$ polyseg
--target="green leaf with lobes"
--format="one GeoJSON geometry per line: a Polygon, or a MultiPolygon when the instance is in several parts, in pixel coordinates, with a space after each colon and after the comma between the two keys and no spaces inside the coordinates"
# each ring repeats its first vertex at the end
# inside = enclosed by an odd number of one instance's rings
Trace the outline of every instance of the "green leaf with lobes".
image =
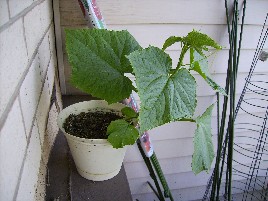
{"type": "Polygon", "coordinates": [[[108,140],[112,145],[115,148],[121,148],[126,145],[131,145],[135,143],[139,136],[139,133],[137,129],[132,125],[131,125],[126,121],[122,119],[117,120],[113,121],[112,121],[110,125],[108,126],[107,131],[108,136],[108,140]]]}
{"type": "Polygon", "coordinates": [[[215,82],[211,77],[212,77],[209,71],[208,62],[207,58],[204,56],[200,54],[192,48],[190,48],[190,61],[191,65],[190,69],[195,71],[199,73],[204,79],[213,89],[214,90],[222,94],[223,95],[227,95],[224,89],[215,82]]]}
{"type": "Polygon", "coordinates": [[[141,107],[139,115],[140,131],[143,132],[172,121],[175,121],[182,118],[191,118],[194,112],[196,105],[196,83],[194,78],[187,69],[182,68],[171,74],[172,66],[172,61],[168,54],[167,54],[161,49],[151,46],[151,47],[133,52],[128,56],[136,76],[136,83],[141,102],[141,107]]]}
{"type": "Polygon", "coordinates": [[[197,174],[204,170],[208,171],[207,172],[211,169],[211,165],[215,155],[214,152],[212,140],[211,125],[211,118],[213,107],[215,105],[211,105],[201,116],[197,117],[196,121],[197,125],[197,128],[195,132],[194,139],[194,151],[192,161],[192,169],[195,174],[197,174]]]}
{"type": "Polygon", "coordinates": [[[208,51],[208,47],[211,47],[217,49],[221,49],[221,46],[220,46],[211,38],[207,35],[203,33],[193,30],[186,35],[188,36],[182,37],[172,36],[167,39],[164,43],[162,49],[164,50],[170,46],[178,42],[182,42],[183,44],[184,45],[189,48],[194,48],[199,54],[204,55],[203,53],[204,49],[206,51],[208,51]]]}
{"type": "Polygon", "coordinates": [[[66,48],[68,55],[68,59],[72,67],[72,71],[71,80],[72,84],[81,90],[94,96],[105,100],[110,103],[117,102],[129,96],[133,88],[131,80],[123,75],[126,73],[132,73],[132,68],[128,60],[125,56],[136,50],[141,48],[135,39],[126,31],[111,31],[103,29],[65,29],[66,37],[66,48]]]}
{"type": "Polygon", "coordinates": [[[217,49],[221,49],[221,46],[217,44],[214,40],[207,35],[194,30],[190,32],[189,32],[186,37],[183,37],[183,43],[189,47],[192,48],[198,52],[199,54],[204,56],[203,50],[208,51],[208,47],[211,47],[217,49]]]}

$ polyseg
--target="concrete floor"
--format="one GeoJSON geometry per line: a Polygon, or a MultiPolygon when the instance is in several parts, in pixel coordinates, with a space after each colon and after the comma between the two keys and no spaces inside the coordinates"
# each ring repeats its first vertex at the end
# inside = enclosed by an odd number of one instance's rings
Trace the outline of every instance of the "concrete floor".
{"type": "MultiPolygon", "coordinates": [[[[111,179],[106,181],[99,182],[95,182],[85,179],[79,175],[77,171],[73,160],[68,147],[67,142],[62,132],[59,132],[57,137],[52,151],[50,157],[48,164],[48,173],[46,193],[46,201],[63,201],[67,200],[76,201],[81,201],[85,200],[90,201],[131,201],[132,199],[124,167],[122,167],[118,175],[111,179]]],[[[91,97],[85,96],[63,96],[64,107],[77,102],[92,99],[91,97]]]]}

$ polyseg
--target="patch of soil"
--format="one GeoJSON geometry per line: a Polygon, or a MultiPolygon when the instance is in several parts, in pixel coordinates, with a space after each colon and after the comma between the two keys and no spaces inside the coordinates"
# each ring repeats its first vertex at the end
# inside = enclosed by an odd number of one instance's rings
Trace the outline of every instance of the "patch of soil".
{"type": "Polygon", "coordinates": [[[123,118],[117,114],[116,114],[111,111],[90,111],[88,112],[83,112],[77,115],[71,114],[69,116],[65,121],[63,125],[63,127],[67,133],[73,135],[77,137],[89,139],[107,139],[107,128],[111,122],[112,121],[123,118]]]}

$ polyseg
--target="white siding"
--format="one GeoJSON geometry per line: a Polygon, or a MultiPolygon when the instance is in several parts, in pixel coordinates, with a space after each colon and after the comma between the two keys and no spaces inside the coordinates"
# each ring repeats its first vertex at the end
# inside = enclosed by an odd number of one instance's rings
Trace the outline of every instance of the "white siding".
{"type": "MultiPolygon", "coordinates": [[[[191,0],[178,0],[160,1],[150,0],[144,1],[140,0],[134,1],[125,1],[121,0],[111,1],[99,0],[98,3],[105,18],[107,24],[153,24],[151,23],[160,24],[225,24],[225,18],[224,1],[220,0],[205,0],[201,1],[191,0]]],[[[247,4],[248,10],[248,16],[245,22],[247,24],[262,24],[267,11],[267,2],[264,0],[249,0],[247,4]],[[260,17],[256,17],[256,13],[260,13],[260,17]]],[[[239,1],[239,7],[242,1],[239,1]]]]}
{"type": "MultiPolygon", "coordinates": [[[[111,1],[99,0],[98,3],[109,29],[114,29],[119,30],[126,29],[135,36],[137,40],[144,48],[151,44],[160,48],[165,40],[172,35],[178,35],[183,36],[193,29],[199,30],[209,35],[222,45],[223,49],[210,59],[211,69],[214,78],[221,86],[225,86],[226,73],[228,54],[228,36],[225,17],[224,1],[220,0],[209,0],[197,1],[193,0],[147,1],[122,1],[124,0],[111,1]]],[[[193,136],[196,125],[189,123],[172,123],[150,131],[155,150],[167,179],[169,185],[172,190],[175,200],[197,200],[202,198],[210,174],[202,173],[198,175],[194,175],[191,170],[191,160],[193,152],[193,136]]],[[[244,85],[244,79],[248,73],[259,37],[267,10],[268,6],[268,1],[262,0],[248,0],[247,7],[241,55],[239,73],[237,85],[237,96],[238,98],[244,85]]],[[[152,191],[146,183],[146,181],[151,181],[148,172],[136,146],[132,146],[128,151],[124,163],[133,196],[133,200],[138,199],[141,201],[157,200],[152,191]]],[[[199,76],[195,74],[198,84],[198,91],[197,89],[199,104],[197,110],[197,114],[204,112],[205,108],[216,100],[215,94],[199,76]]],[[[176,60],[180,52],[180,46],[174,45],[166,51],[176,60]]],[[[213,140],[216,148],[216,111],[213,111],[213,140]]],[[[268,72],[267,63],[259,63],[255,72],[268,72]]],[[[242,122],[250,117],[248,114],[242,112],[239,119],[242,122]]],[[[251,160],[247,158],[240,158],[244,164],[250,164],[251,160]]],[[[250,133],[240,130],[240,135],[251,135],[250,133]]],[[[239,143],[245,143],[249,139],[241,138],[239,143]]],[[[259,111],[254,108],[254,113],[258,114],[259,111]]],[[[242,168],[237,164],[235,164],[237,168],[242,168]]]]}
{"type": "MultiPolygon", "coordinates": [[[[98,0],[99,6],[109,29],[121,30],[126,29],[132,34],[143,47],[150,45],[161,47],[164,41],[171,35],[183,36],[194,29],[200,31],[209,35],[217,41],[224,49],[218,52],[209,59],[210,65],[210,71],[215,79],[221,86],[225,85],[226,72],[228,56],[228,36],[226,24],[224,1],[220,0],[205,0],[201,1],[193,0],[172,0],[166,1],[154,0],[138,1],[124,0],[116,0],[112,1],[98,0]]],[[[191,170],[191,162],[193,151],[193,138],[195,125],[190,123],[172,123],[150,131],[151,136],[155,150],[172,191],[175,200],[196,200],[201,199],[205,191],[206,184],[210,174],[204,173],[198,175],[194,175],[191,170]]],[[[259,37],[267,10],[268,6],[268,0],[248,0],[240,62],[237,86],[237,97],[239,97],[245,82],[244,80],[248,73],[259,37]]],[[[148,171],[136,146],[134,145],[128,149],[124,163],[131,190],[133,196],[133,200],[146,201],[157,200],[146,182],[150,179],[148,171]]],[[[82,16],[80,9],[76,1],[70,0],[60,0],[59,2],[61,33],[62,41],[65,41],[64,32],[64,27],[77,27],[86,26],[86,23],[82,16]]],[[[200,76],[195,74],[198,85],[197,93],[199,103],[197,107],[197,115],[203,113],[205,108],[216,101],[215,94],[206,83],[202,80],[200,76]]],[[[64,49],[65,49],[63,42],[63,66],[61,71],[65,76],[66,94],[73,94],[80,93],[71,86],[68,82],[70,75],[70,69],[64,49]]],[[[175,45],[167,49],[167,52],[174,61],[173,66],[175,66],[180,52],[180,45],[175,45]]],[[[212,127],[214,144],[216,148],[216,111],[213,111],[212,127]]],[[[268,72],[267,63],[259,63],[255,72],[268,72]]],[[[249,119],[249,115],[242,111],[239,121],[244,122],[249,119]]],[[[250,135],[250,133],[244,130],[239,130],[240,135],[250,135]]],[[[261,112],[256,109],[252,110],[249,106],[250,111],[257,115],[261,112]]],[[[250,164],[250,160],[245,158],[241,158],[245,164],[250,164]]],[[[239,143],[246,143],[245,138],[241,138],[239,143]]],[[[139,98],[136,95],[138,103],[139,98]]],[[[239,165],[235,164],[239,169],[239,165]]]]}

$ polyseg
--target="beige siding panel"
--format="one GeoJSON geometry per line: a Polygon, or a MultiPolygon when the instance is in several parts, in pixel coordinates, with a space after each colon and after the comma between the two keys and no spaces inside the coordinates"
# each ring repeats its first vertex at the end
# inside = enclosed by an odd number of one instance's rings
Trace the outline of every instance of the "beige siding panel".
{"type": "MultiPolygon", "coordinates": [[[[174,163],[172,159],[172,161],[167,161],[160,160],[160,164],[163,166],[162,171],[163,171],[165,175],[174,175],[184,173],[190,173],[192,172],[191,165],[191,157],[185,157],[183,158],[174,158],[174,163]]],[[[141,163],[135,162],[137,163],[129,163],[128,165],[124,165],[124,166],[127,170],[128,180],[136,179],[138,178],[142,179],[147,178],[149,177],[149,173],[144,163],[140,162],[141,163]]],[[[233,162],[234,175],[238,173],[236,172],[242,172],[247,173],[249,172],[249,168],[251,165],[251,161],[247,160],[247,163],[242,163],[247,166],[242,166],[242,165],[235,162],[233,162]]],[[[267,167],[268,163],[266,162],[265,164],[265,161],[261,167],[259,167],[263,169],[261,171],[260,169],[258,175],[261,176],[265,176],[265,171],[263,170],[267,167]]],[[[236,180],[239,180],[244,179],[240,176],[239,178],[237,175],[236,180]]],[[[214,167],[215,163],[213,163],[211,167],[214,167]]]]}
{"type": "MultiPolygon", "coordinates": [[[[193,153],[193,138],[196,125],[192,123],[185,123],[175,122],[154,129],[149,131],[153,145],[159,158],[164,159],[171,160],[172,157],[178,157],[191,156],[193,153]],[[181,148],[183,150],[180,152],[181,148]]],[[[250,115],[246,114],[244,115],[240,115],[237,123],[241,122],[245,124],[236,125],[235,130],[237,137],[235,141],[240,144],[249,144],[256,143],[256,139],[258,139],[261,130],[260,126],[256,126],[251,124],[261,125],[262,125],[258,118],[252,119],[250,115]],[[250,125],[244,123],[251,123],[250,125]]],[[[136,146],[136,145],[129,147],[125,160],[125,163],[129,162],[142,161],[142,159],[136,146]]],[[[217,126],[213,122],[212,125],[212,130],[214,145],[216,149],[216,141],[217,131],[216,133],[217,126]]],[[[216,117],[214,117],[212,121],[216,123],[216,117]]],[[[260,115],[259,113],[253,113],[256,115],[260,115]]]]}
{"type": "MultiPolygon", "coordinates": [[[[172,160],[168,159],[162,159],[158,161],[160,162],[163,172],[166,174],[173,174],[183,172],[190,172],[191,170],[191,162],[192,158],[191,156],[187,156],[185,157],[181,157],[173,158],[172,160]]],[[[124,164],[125,169],[127,170],[126,172],[128,176],[128,179],[140,178],[147,177],[149,176],[149,172],[144,162],[143,161],[140,161],[136,162],[131,162],[124,164]]]]}
{"type": "MultiPolygon", "coordinates": [[[[182,201],[198,201],[196,200],[202,198],[206,189],[206,186],[200,186],[198,187],[188,188],[176,190],[173,190],[171,191],[174,199],[177,201],[177,200],[182,201]]],[[[144,194],[136,194],[132,195],[133,199],[133,200],[146,201],[151,201],[158,200],[158,199],[154,193],[148,193],[144,194]]],[[[144,185],[146,185],[145,183],[144,185]]]]}
{"type": "MultiPolygon", "coordinates": [[[[209,53],[212,54],[208,59],[210,72],[213,74],[220,73],[220,74],[228,72],[227,71],[229,52],[229,50],[225,49],[216,52],[212,51],[209,53]]],[[[248,73],[250,69],[253,59],[255,52],[255,50],[251,49],[242,49],[240,53],[240,60],[238,70],[239,73],[248,73]]],[[[165,52],[170,55],[170,56],[173,61],[173,67],[174,69],[177,65],[179,56],[181,51],[177,50],[169,50],[165,52]]],[[[266,72],[267,70],[267,63],[262,61],[258,60],[257,66],[254,72],[256,73],[259,72],[266,72]]],[[[189,53],[185,55],[185,59],[183,63],[188,64],[190,59],[189,53]]],[[[267,49],[263,49],[268,52],[268,47],[267,49]]],[[[196,72],[192,72],[193,74],[196,72]]]]}
{"type": "MultiPolygon", "coordinates": [[[[220,0],[205,0],[201,1],[191,0],[171,0],[167,2],[158,0],[141,1],[119,0],[111,1],[99,0],[98,3],[109,29],[121,30],[126,28],[144,48],[150,44],[161,48],[163,43],[169,36],[174,35],[183,36],[194,29],[206,33],[223,46],[223,50],[218,52],[209,58],[210,66],[210,71],[213,76],[214,80],[224,87],[225,83],[229,46],[224,5],[224,1],[220,0]]],[[[187,201],[201,199],[204,194],[209,175],[203,172],[196,176],[191,171],[191,162],[193,151],[193,138],[196,125],[192,123],[176,122],[149,131],[152,139],[155,150],[174,196],[175,200],[183,200],[187,201]]],[[[245,22],[244,33],[240,61],[239,74],[237,84],[237,100],[238,100],[250,68],[256,46],[261,32],[263,22],[267,12],[268,0],[249,0],[247,3],[247,12],[245,22]]],[[[133,196],[133,200],[148,201],[156,199],[146,181],[150,180],[148,171],[138,150],[136,144],[128,149],[124,162],[126,171],[133,196]]],[[[61,22],[62,30],[66,27],[84,27],[86,24],[76,0],[60,0],[61,22]]],[[[215,94],[199,75],[193,73],[197,80],[198,85],[197,92],[199,104],[198,103],[196,115],[203,113],[205,108],[216,101],[215,94]]],[[[249,144],[257,140],[249,137],[258,136],[259,133],[255,131],[249,132],[249,128],[253,128],[258,131],[258,126],[240,125],[236,127],[236,135],[245,137],[236,138],[236,143],[253,151],[255,149],[249,144]]],[[[248,122],[257,124],[261,124],[261,120],[250,115],[242,111],[236,123],[243,123],[248,122]]],[[[70,68],[64,52],[64,60],[67,92],[78,93],[68,82],[70,74],[70,68]]],[[[177,62],[181,47],[177,44],[165,51],[177,62]]],[[[216,149],[216,136],[217,126],[216,112],[215,108],[213,112],[212,125],[213,140],[216,149]]],[[[253,107],[249,104],[244,104],[246,111],[251,112],[258,116],[263,116],[262,109],[253,107]]],[[[265,62],[259,62],[255,72],[263,73],[267,71],[267,66],[265,62]]],[[[242,157],[235,152],[235,157],[238,161],[246,164],[250,164],[250,158],[242,157]]],[[[235,162],[235,168],[242,169],[242,167],[235,162]]],[[[185,62],[189,62],[189,55],[186,55],[185,62]]],[[[250,94],[247,98],[252,98],[254,94],[250,94]]],[[[137,102],[140,103],[139,98],[135,95],[137,102]]],[[[262,103],[253,101],[259,105],[264,104],[262,103]]],[[[64,40],[64,32],[62,31],[63,42],[64,40]]],[[[267,87],[264,82],[262,86],[267,87]]],[[[175,61],[172,66],[175,67],[175,61]]],[[[249,152],[243,152],[249,154],[249,152]]]]}
{"type": "MultiPolygon", "coordinates": [[[[177,200],[182,201],[202,201],[202,199],[206,190],[206,186],[200,186],[196,187],[190,188],[185,188],[177,190],[173,190],[171,191],[174,199],[177,201],[177,200]]],[[[131,196],[133,196],[133,200],[136,200],[137,199],[141,201],[149,201],[158,200],[158,199],[152,191],[151,193],[141,194],[135,194],[131,196]]],[[[235,193],[232,197],[232,199],[238,201],[243,199],[243,194],[241,194],[241,190],[244,187],[240,185],[238,186],[238,182],[235,182],[236,187],[237,186],[242,188],[240,189],[233,188],[231,192],[235,193]]],[[[221,196],[224,194],[223,189],[220,193],[220,197],[221,196]]],[[[148,184],[144,184],[144,186],[148,186],[148,184]]],[[[247,181],[242,181],[245,182],[247,181]]]]}
{"type": "MultiPolygon", "coordinates": [[[[176,189],[188,188],[201,186],[205,186],[210,176],[211,175],[204,172],[203,172],[197,175],[196,175],[192,172],[188,172],[184,173],[174,174],[169,175],[165,175],[171,190],[176,189]]],[[[129,179],[129,183],[130,187],[132,190],[132,194],[139,194],[152,192],[152,191],[148,185],[149,184],[145,184],[146,181],[150,180],[149,176],[147,177],[141,178],[129,179]],[[144,185],[139,185],[142,184],[144,185]]]]}
{"type": "MultiPolygon", "coordinates": [[[[224,5],[224,1],[218,0],[214,1],[208,0],[203,1],[187,0],[180,0],[179,4],[177,0],[172,0],[168,2],[157,0],[159,1],[143,1],[139,0],[134,2],[129,0],[125,1],[122,0],[112,1],[99,0],[98,3],[105,20],[108,25],[115,24],[122,24],[126,25],[131,24],[204,24],[225,24],[226,21],[224,5]]],[[[85,20],[84,20],[77,1],[73,0],[61,0],[60,3],[61,21],[61,25],[86,25],[85,20]]],[[[257,24],[262,25],[266,10],[268,3],[266,0],[252,0],[247,2],[247,15],[245,21],[246,24],[257,24]],[[256,13],[258,13],[259,17],[256,17],[256,13]]]]}
{"type": "MultiPolygon", "coordinates": [[[[165,175],[175,174],[185,172],[191,172],[192,170],[191,164],[192,160],[192,156],[191,155],[189,156],[175,157],[171,159],[167,158],[159,159],[159,162],[165,175]]],[[[129,179],[148,177],[149,173],[143,161],[136,161],[132,162],[129,162],[124,164],[128,178],[129,179]]],[[[236,152],[235,151],[234,156],[233,168],[244,172],[248,172],[248,168],[249,167],[251,166],[252,159],[236,152]],[[249,166],[245,167],[240,164],[243,164],[247,166],[249,166]]],[[[262,158],[263,162],[264,163],[260,164],[260,168],[264,169],[267,168],[268,162],[268,161],[263,161],[268,159],[268,155],[263,155],[262,158]]],[[[259,170],[259,176],[261,173],[264,177],[265,171],[261,170],[259,170]]],[[[247,138],[244,143],[247,143],[252,139],[247,138]]],[[[211,167],[213,168],[215,164],[215,160],[214,160],[211,167]]],[[[254,148],[251,148],[250,151],[254,151],[254,148]]],[[[242,139],[240,143],[243,143],[242,139]]],[[[248,152],[244,152],[248,154],[250,153],[248,152]]]]}
{"type": "MultiPolygon", "coordinates": [[[[194,75],[195,79],[196,77],[197,87],[197,96],[208,96],[215,95],[215,93],[211,88],[204,80],[200,75],[194,75]]],[[[237,85],[236,91],[238,92],[242,92],[245,82],[245,78],[247,77],[248,73],[239,73],[237,77],[237,81],[236,85],[237,85]]],[[[213,74],[212,77],[220,86],[224,87],[225,85],[226,79],[226,75],[224,74],[213,74]]],[[[266,83],[260,83],[259,82],[260,86],[264,86],[268,84],[266,83]]]]}
{"type": "MultiPolygon", "coordinates": [[[[147,47],[150,45],[156,46],[161,48],[165,40],[170,36],[186,36],[188,32],[192,31],[194,29],[202,32],[208,35],[221,45],[224,49],[228,49],[229,45],[228,31],[226,25],[222,25],[206,24],[202,25],[198,24],[182,24],[184,25],[176,24],[151,24],[149,25],[143,24],[141,25],[113,25],[109,26],[109,29],[120,30],[128,30],[136,39],[142,47],[147,47]]],[[[244,26],[243,36],[242,49],[255,49],[263,26],[249,25],[244,26]]],[[[170,47],[168,50],[180,50],[181,46],[178,44],[170,47]]]]}
{"type": "MultiPolygon", "coordinates": [[[[190,156],[192,155],[194,150],[193,147],[193,138],[183,138],[181,139],[172,139],[157,141],[153,141],[153,144],[155,152],[156,153],[158,158],[161,159],[167,158],[171,159],[177,157],[190,156]]],[[[138,151],[136,147],[137,146],[131,146],[127,151],[127,155],[125,159],[125,162],[134,161],[141,161],[140,153],[138,151]]],[[[216,142],[215,136],[213,140],[214,145],[216,142]]]]}
{"type": "MultiPolygon", "coordinates": [[[[191,172],[186,172],[188,173],[183,173],[167,175],[166,176],[169,186],[171,190],[179,189],[192,188],[206,186],[207,184],[208,179],[210,178],[210,174],[203,172],[197,175],[195,175],[191,172]]],[[[149,177],[145,177],[147,178],[141,178],[129,179],[129,183],[130,187],[132,190],[132,194],[139,194],[148,193],[152,192],[152,191],[146,182],[150,181],[153,183],[149,177]]],[[[240,177],[235,176],[237,175],[233,175],[234,180],[237,181],[242,181],[242,182],[234,182],[235,187],[241,187],[241,190],[243,190],[244,184],[242,183],[244,180],[240,177]]],[[[242,191],[235,191],[234,189],[233,193],[238,193],[242,191]]],[[[257,190],[257,185],[256,188],[257,190]]]]}
{"type": "MultiPolygon", "coordinates": [[[[149,131],[149,133],[154,142],[157,141],[166,140],[179,139],[193,137],[196,128],[196,124],[192,123],[180,122],[173,122],[156,128],[149,131]]],[[[258,136],[258,135],[261,130],[261,129],[258,125],[262,125],[262,123],[263,119],[256,118],[252,118],[250,114],[245,113],[240,115],[237,119],[235,129],[236,135],[240,135],[245,134],[248,132],[253,136],[258,136]],[[250,132],[249,131],[249,129],[254,129],[254,131],[250,132]],[[252,125],[245,124],[248,123],[252,123],[250,124],[252,125]],[[252,124],[255,124],[255,126],[253,125],[252,124]]],[[[217,135],[217,126],[215,122],[217,122],[217,117],[215,116],[213,117],[212,118],[212,135],[217,135]]],[[[251,113],[254,115],[259,116],[263,116],[265,115],[264,111],[263,113],[251,113]]],[[[227,127],[227,122],[226,125],[227,127]]]]}
{"type": "MultiPolygon", "coordinates": [[[[241,110],[239,111],[239,115],[245,114],[248,113],[262,113],[263,118],[264,116],[267,103],[267,100],[260,99],[258,99],[262,97],[259,97],[255,94],[251,93],[253,94],[246,94],[244,97],[243,102],[241,106],[243,110],[241,110]]],[[[214,103],[216,103],[216,97],[213,98],[209,96],[205,96],[201,97],[198,97],[198,101],[199,101],[197,105],[196,115],[199,115],[203,113],[208,106],[214,103]]],[[[212,113],[212,116],[215,117],[217,116],[216,107],[216,105],[212,113]]],[[[237,94],[236,97],[236,102],[238,102],[240,97],[240,94],[237,94]]],[[[220,103],[223,103],[223,96],[221,96],[220,99],[220,103]]],[[[222,111],[222,104],[220,104],[220,111],[222,111]]],[[[227,114],[228,116],[229,114],[229,108],[228,106],[227,114]]],[[[239,116],[238,120],[240,118],[239,116]]]]}
{"type": "MultiPolygon", "coordinates": [[[[208,52],[209,57],[208,58],[209,66],[209,70],[211,74],[225,74],[227,71],[228,64],[229,50],[225,49],[218,51],[212,51],[208,52]]],[[[251,67],[255,52],[255,50],[251,49],[242,49],[240,53],[240,60],[238,68],[238,72],[241,73],[245,73],[244,75],[248,74],[249,71],[251,67]]],[[[166,50],[166,52],[171,58],[173,62],[172,63],[172,68],[176,68],[181,51],[179,50],[166,50]]],[[[267,70],[267,63],[262,61],[258,60],[257,65],[254,71],[256,73],[265,73],[267,70]]],[[[185,54],[184,60],[184,64],[189,64],[190,62],[190,57],[189,52],[185,54]]],[[[194,71],[190,72],[193,74],[197,74],[198,73],[194,71]]],[[[268,52],[268,47],[267,49],[263,49],[268,52]]]]}
{"type": "MultiPolygon", "coordinates": [[[[174,158],[190,156],[192,156],[192,155],[194,151],[193,143],[193,139],[194,138],[191,137],[187,138],[180,138],[168,139],[157,141],[152,140],[154,149],[159,159],[167,159],[171,160],[174,158]]],[[[242,133],[238,134],[240,135],[244,135],[247,137],[241,138],[236,138],[235,141],[239,146],[236,150],[242,150],[245,152],[244,148],[245,149],[249,149],[250,150],[248,154],[250,154],[250,151],[254,151],[255,149],[252,145],[253,140],[250,136],[251,132],[249,132],[242,133]]],[[[136,146],[132,146],[128,148],[126,157],[125,158],[124,162],[133,162],[142,161],[142,159],[138,150],[136,146]]],[[[211,137],[214,145],[214,150],[216,153],[217,136],[215,135],[211,137]]]]}
{"type": "MultiPolygon", "coordinates": [[[[155,140],[156,141],[171,139],[178,138],[178,139],[183,138],[193,137],[196,126],[194,123],[180,122],[173,122],[156,128],[149,131],[150,135],[153,140],[153,144],[155,140]]],[[[236,123],[249,123],[258,125],[262,125],[261,124],[263,120],[261,120],[257,118],[253,118],[248,114],[244,113],[244,114],[239,115],[239,118],[237,118],[236,123]]],[[[238,125],[234,128],[236,128],[236,133],[240,135],[241,133],[246,132],[250,128],[260,131],[261,129],[257,126],[249,125],[245,125],[241,124],[243,125],[238,125]]],[[[217,122],[217,117],[215,116],[213,117],[212,118],[212,134],[215,135],[217,134],[217,126],[215,122],[217,122]]],[[[258,116],[264,116],[264,113],[251,113],[258,116]]],[[[258,135],[258,133],[254,132],[253,135],[258,135]]]]}
{"type": "MultiPolygon", "coordinates": [[[[180,0],[178,4],[178,0],[160,1],[151,0],[145,1],[140,0],[136,1],[126,0],[128,1],[122,0],[110,1],[100,0],[98,3],[101,9],[103,15],[106,20],[107,24],[141,24],[164,23],[162,24],[171,23],[183,23],[192,24],[196,23],[201,24],[225,24],[226,20],[225,13],[225,8],[224,1],[220,0],[205,0],[201,1],[191,0],[180,0]]],[[[267,12],[268,2],[264,0],[250,0],[247,4],[247,17],[245,21],[246,24],[262,24],[263,22],[264,16],[256,17],[256,13],[263,13],[267,12]]],[[[239,1],[240,6],[241,8],[241,1],[239,1]]]]}

